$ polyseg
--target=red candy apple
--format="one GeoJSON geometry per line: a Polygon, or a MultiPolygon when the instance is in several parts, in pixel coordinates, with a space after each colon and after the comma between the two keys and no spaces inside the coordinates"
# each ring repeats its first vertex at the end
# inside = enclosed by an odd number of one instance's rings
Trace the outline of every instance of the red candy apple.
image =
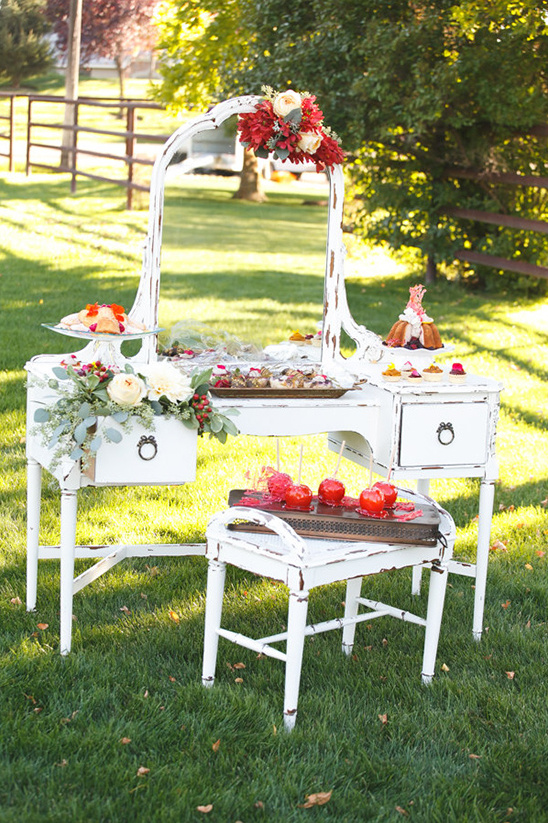
{"type": "Polygon", "coordinates": [[[276,472],[268,478],[267,484],[268,490],[274,500],[281,501],[283,500],[287,489],[291,486],[293,482],[291,477],[288,474],[280,472],[276,472]]]}
{"type": "Polygon", "coordinates": [[[312,502],[312,492],[310,488],[303,484],[295,484],[289,486],[286,491],[284,499],[287,507],[293,509],[309,510],[312,502]]]}
{"type": "Polygon", "coordinates": [[[364,511],[376,514],[383,511],[385,503],[384,495],[380,489],[374,487],[370,488],[367,488],[362,491],[360,495],[359,502],[360,508],[364,511]]]}
{"type": "Polygon", "coordinates": [[[396,487],[392,484],[387,481],[379,481],[374,484],[373,488],[377,488],[383,493],[385,501],[385,508],[392,508],[396,501],[398,495],[398,491],[396,487]]]}
{"type": "Polygon", "coordinates": [[[325,504],[333,506],[337,506],[341,504],[341,501],[345,494],[345,487],[342,482],[334,478],[326,478],[319,484],[318,495],[319,502],[325,504]]]}

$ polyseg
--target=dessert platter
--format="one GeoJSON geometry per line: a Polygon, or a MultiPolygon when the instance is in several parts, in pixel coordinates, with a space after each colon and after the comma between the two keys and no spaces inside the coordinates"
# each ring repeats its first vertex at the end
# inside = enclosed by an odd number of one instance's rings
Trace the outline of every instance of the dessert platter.
{"type": "Polygon", "coordinates": [[[460,385],[466,383],[467,378],[467,374],[462,364],[458,362],[454,362],[451,367],[445,369],[440,367],[434,360],[429,366],[418,368],[409,360],[401,365],[393,363],[389,363],[381,372],[382,380],[387,383],[397,383],[418,384],[424,382],[435,383],[448,382],[449,384],[460,385]]]}
{"type": "Polygon", "coordinates": [[[341,386],[333,379],[326,375],[318,372],[312,367],[295,368],[290,366],[283,368],[271,368],[265,365],[247,366],[243,367],[218,364],[213,368],[210,380],[210,390],[212,394],[221,397],[304,398],[335,398],[343,396],[349,389],[341,386]]]}
{"type": "Polygon", "coordinates": [[[422,301],[426,290],[421,284],[410,288],[410,297],[406,307],[390,329],[383,343],[385,357],[399,362],[404,358],[409,357],[409,352],[413,352],[413,357],[421,360],[429,359],[434,355],[444,354],[454,350],[454,346],[444,344],[437,326],[431,317],[427,315],[422,305],[422,301]]]}
{"type": "MultiPolygon", "coordinates": [[[[325,478],[320,484],[316,495],[305,483],[296,482],[287,474],[265,466],[257,483],[258,488],[244,490],[232,489],[229,495],[229,505],[269,511],[289,523],[298,534],[319,539],[405,543],[428,545],[436,543],[440,516],[434,506],[425,503],[419,510],[410,500],[398,500],[400,490],[388,481],[379,481],[372,486],[362,490],[358,498],[347,496],[344,483],[335,477],[325,478]]],[[[244,519],[230,527],[236,530],[263,532],[267,530],[244,519]]]]}
{"type": "Polygon", "coordinates": [[[123,306],[115,304],[96,304],[89,304],[83,309],[78,312],[65,316],[56,324],[42,324],[42,326],[63,335],[76,338],[99,341],[111,341],[116,338],[133,339],[138,339],[148,335],[157,334],[162,328],[148,329],[144,326],[131,320],[126,313],[123,306]]]}

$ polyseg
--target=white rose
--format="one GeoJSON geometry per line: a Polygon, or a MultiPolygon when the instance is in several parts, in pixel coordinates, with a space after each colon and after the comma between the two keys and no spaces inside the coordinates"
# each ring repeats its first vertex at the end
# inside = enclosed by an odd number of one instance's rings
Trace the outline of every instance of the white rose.
{"type": "Polygon", "coordinates": [[[114,377],[107,386],[107,393],[112,401],[121,405],[128,406],[135,406],[139,405],[146,392],[146,387],[144,381],[139,377],[130,373],[118,373],[114,377]]]}
{"type": "Polygon", "coordinates": [[[174,403],[187,400],[193,392],[190,382],[190,378],[171,364],[167,362],[161,362],[153,365],[149,368],[147,376],[147,395],[150,400],[159,400],[161,396],[166,396],[168,400],[174,403]]]}
{"type": "Polygon", "coordinates": [[[280,117],[284,117],[292,110],[301,107],[301,96],[296,92],[292,90],[286,90],[288,91],[278,93],[274,99],[273,104],[273,108],[276,115],[280,117]]]}
{"type": "Polygon", "coordinates": [[[300,133],[297,147],[302,151],[310,154],[314,154],[320,146],[322,141],[322,135],[314,132],[306,133],[300,133]]]}

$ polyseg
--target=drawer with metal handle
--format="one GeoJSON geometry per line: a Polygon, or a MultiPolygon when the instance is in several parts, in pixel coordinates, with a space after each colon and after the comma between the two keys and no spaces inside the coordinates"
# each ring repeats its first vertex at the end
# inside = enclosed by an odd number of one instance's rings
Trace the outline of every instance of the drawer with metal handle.
{"type": "Polygon", "coordinates": [[[488,451],[488,425],[489,405],[485,402],[456,402],[440,404],[406,404],[402,406],[400,463],[401,467],[422,466],[433,466],[480,465],[486,462],[488,451]]]}

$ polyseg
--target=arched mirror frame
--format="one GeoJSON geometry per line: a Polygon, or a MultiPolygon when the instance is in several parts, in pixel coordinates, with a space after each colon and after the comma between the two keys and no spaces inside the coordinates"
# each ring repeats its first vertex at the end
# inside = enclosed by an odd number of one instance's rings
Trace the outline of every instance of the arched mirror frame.
{"type": "MultiPolygon", "coordinates": [[[[343,243],[342,228],[344,197],[344,182],[341,165],[335,165],[327,174],[330,185],[328,208],[322,339],[322,368],[328,372],[330,364],[344,365],[355,373],[360,373],[364,364],[381,357],[381,342],[378,336],[355,322],[348,307],[344,275],[344,261],[346,249],[343,243]],[[355,345],[355,352],[347,359],[341,353],[341,333],[344,329],[355,345]]],[[[129,315],[131,319],[150,328],[157,328],[160,292],[162,236],[166,172],[174,157],[193,137],[201,132],[219,128],[228,117],[254,111],[262,97],[250,95],[226,100],[179,129],[168,139],[154,164],[151,180],[148,231],[144,249],[142,271],[136,298],[129,315]]],[[[156,359],[156,337],[146,338],[136,360],[150,362],[156,359]]]]}

